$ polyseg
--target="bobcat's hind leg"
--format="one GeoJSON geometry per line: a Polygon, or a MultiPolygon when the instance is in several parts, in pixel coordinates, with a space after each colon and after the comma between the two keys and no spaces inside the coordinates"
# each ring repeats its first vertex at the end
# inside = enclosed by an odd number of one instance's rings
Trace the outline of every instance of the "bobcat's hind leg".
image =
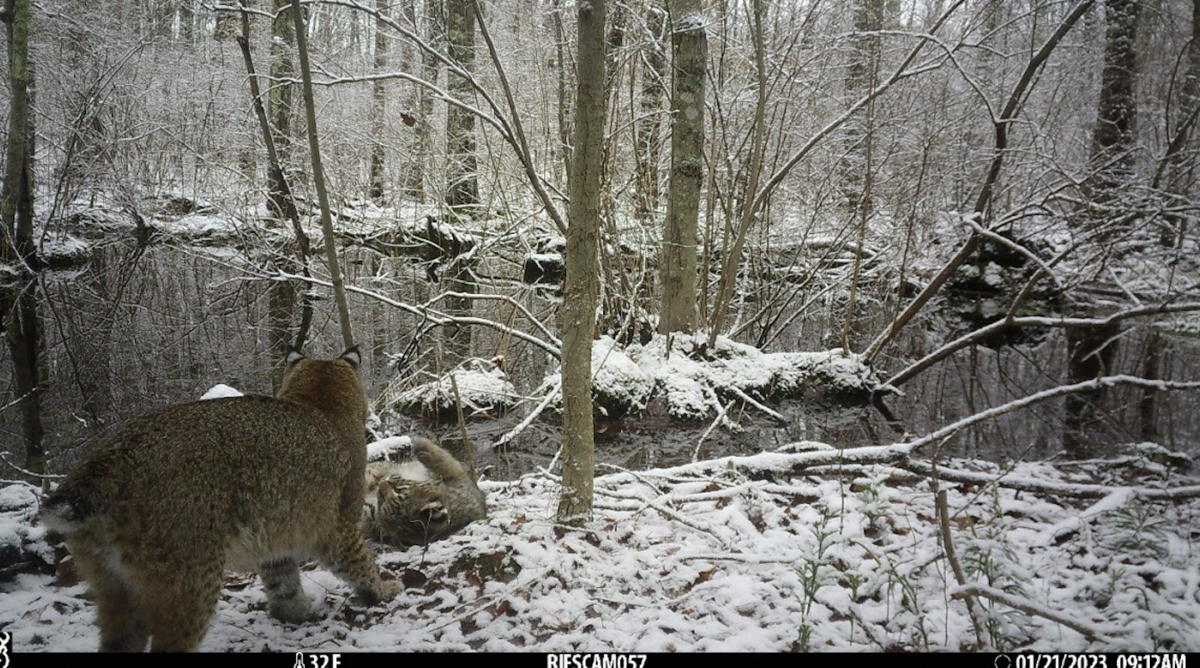
{"type": "Polygon", "coordinates": [[[281,621],[295,623],[306,621],[312,617],[312,600],[307,596],[302,587],[298,565],[293,559],[287,557],[260,563],[258,569],[269,604],[270,615],[281,621]]]}
{"type": "Polygon", "coordinates": [[[149,631],[145,622],[145,615],[137,592],[123,573],[113,566],[121,563],[115,555],[105,558],[87,550],[72,549],[78,570],[89,583],[95,598],[97,610],[97,623],[100,629],[100,652],[143,652],[149,639],[149,631]]]}
{"type": "Polygon", "coordinates": [[[333,529],[333,534],[321,550],[320,559],[335,575],[352,586],[369,606],[393,598],[400,592],[400,585],[395,581],[385,581],[381,580],[375,558],[363,535],[353,523],[333,529]]]}
{"type": "Polygon", "coordinates": [[[412,444],[413,453],[416,459],[428,469],[439,476],[446,482],[457,480],[467,475],[462,465],[449,453],[428,439],[422,438],[414,438],[412,444]]]}
{"type": "Polygon", "coordinates": [[[151,647],[152,652],[175,652],[196,651],[206,632],[216,607],[223,581],[223,563],[215,554],[211,560],[195,560],[169,567],[157,564],[146,568],[140,579],[145,583],[146,614],[152,638],[151,647]]]}

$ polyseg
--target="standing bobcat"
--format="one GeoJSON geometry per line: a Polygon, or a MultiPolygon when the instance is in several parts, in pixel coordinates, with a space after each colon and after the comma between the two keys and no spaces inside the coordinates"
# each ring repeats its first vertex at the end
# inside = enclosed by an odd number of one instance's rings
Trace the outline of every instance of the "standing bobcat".
{"type": "Polygon", "coordinates": [[[102,651],[143,651],[150,638],[155,651],[194,651],[202,640],[218,600],[225,567],[258,568],[273,617],[294,622],[308,618],[311,602],[302,589],[297,562],[316,556],[370,604],[393,597],[400,589],[395,581],[384,582],[359,527],[366,455],[364,426],[368,410],[358,370],[360,355],[355,346],[333,361],[310,360],[294,350],[288,352],[286,374],[277,397],[235,397],[168,406],[131,419],[116,428],[46,500],[41,514],[47,526],[66,535],[67,546],[95,595],[102,651]]]}
{"type": "Polygon", "coordinates": [[[412,449],[417,462],[373,462],[366,467],[366,511],[363,517],[363,529],[369,536],[399,547],[422,545],[447,537],[473,521],[487,517],[486,499],[473,479],[453,456],[426,438],[413,439],[412,449]]]}

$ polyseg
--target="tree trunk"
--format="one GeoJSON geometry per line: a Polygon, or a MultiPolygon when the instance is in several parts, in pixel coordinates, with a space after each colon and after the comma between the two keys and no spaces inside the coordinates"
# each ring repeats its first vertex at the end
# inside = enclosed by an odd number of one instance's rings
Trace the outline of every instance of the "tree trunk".
{"type": "MultiPolygon", "coordinates": [[[[1180,91],[1177,118],[1177,128],[1172,128],[1172,133],[1178,135],[1178,141],[1173,139],[1164,160],[1166,164],[1166,183],[1163,188],[1175,202],[1186,203],[1196,184],[1196,159],[1193,151],[1189,159],[1182,150],[1196,133],[1195,129],[1196,121],[1193,116],[1200,104],[1200,0],[1192,0],[1191,34],[1185,57],[1187,64],[1180,91]]],[[[1176,213],[1170,213],[1165,216],[1167,223],[1161,233],[1161,243],[1166,246],[1182,245],[1187,228],[1187,217],[1176,213]]]]}
{"type": "MultiPolygon", "coordinates": [[[[421,86],[419,93],[420,118],[417,124],[417,153],[416,157],[422,173],[432,173],[433,157],[433,138],[431,133],[435,94],[421,86]]],[[[436,49],[444,40],[443,0],[424,0],[425,41],[436,49]]],[[[441,63],[433,54],[425,53],[423,57],[423,79],[437,84],[441,63]]],[[[429,180],[423,178],[420,190],[413,193],[414,201],[423,202],[432,185],[429,180]]]]}
{"type": "MultiPolygon", "coordinates": [[[[371,110],[372,146],[369,171],[369,197],[379,204],[383,204],[385,192],[385,145],[383,139],[385,135],[385,121],[387,93],[386,82],[382,79],[378,79],[373,82],[373,102],[371,110]]],[[[376,8],[381,18],[376,18],[374,47],[375,49],[373,67],[376,74],[381,74],[387,69],[388,61],[389,39],[384,30],[385,24],[381,19],[388,16],[388,5],[384,4],[384,0],[377,0],[376,8]]]]}
{"type": "MultiPolygon", "coordinates": [[[[445,202],[458,215],[473,215],[477,212],[479,201],[474,114],[455,106],[449,106],[447,114],[447,172],[449,180],[445,202]]],[[[472,3],[476,0],[448,0],[446,17],[447,33],[447,51],[450,58],[469,74],[474,73],[475,49],[475,17],[472,3]]],[[[447,85],[450,93],[458,99],[470,102],[474,96],[473,88],[465,78],[451,73],[448,77],[447,85]]]]}
{"type": "MultiPolygon", "coordinates": [[[[30,0],[5,0],[5,19],[7,23],[10,91],[9,120],[4,181],[0,196],[0,259],[15,267],[20,267],[22,276],[13,284],[0,291],[0,324],[5,329],[13,367],[15,398],[20,411],[25,454],[25,469],[35,474],[43,474],[45,470],[41,408],[42,387],[39,357],[41,342],[41,332],[37,298],[37,282],[31,271],[39,267],[33,241],[33,182],[34,134],[32,107],[33,69],[29,56],[31,27],[30,0]]],[[[34,478],[30,482],[45,484],[45,480],[34,478]]]]}
{"type": "MultiPolygon", "coordinates": [[[[1121,329],[1120,322],[1100,327],[1066,327],[1068,351],[1068,384],[1086,381],[1112,373],[1112,365],[1116,352],[1116,341],[1121,329]]],[[[1092,390],[1068,394],[1065,400],[1063,443],[1068,456],[1078,459],[1086,459],[1096,455],[1094,446],[1099,429],[1099,409],[1105,393],[1102,387],[1092,390]]]]}
{"type": "Polygon", "coordinates": [[[562,493],[557,513],[559,522],[578,525],[590,519],[593,504],[594,442],[592,403],[591,354],[598,297],[598,275],[597,256],[606,104],[605,77],[605,0],[593,0],[577,4],[578,33],[576,109],[572,157],[569,166],[569,225],[567,234],[566,277],[564,289],[562,363],[564,420],[562,493]]]}
{"type": "Polygon", "coordinates": [[[1138,78],[1137,35],[1140,0],[1106,0],[1106,34],[1105,61],[1098,104],[1098,116],[1093,138],[1092,159],[1095,170],[1089,188],[1091,197],[1097,201],[1111,200],[1120,185],[1127,182],[1134,165],[1134,148],[1137,111],[1137,82],[1138,78]]]}
{"type": "MultiPolygon", "coordinates": [[[[1140,0],[1106,0],[1106,32],[1105,63],[1102,75],[1096,127],[1093,135],[1092,162],[1094,171],[1086,187],[1087,194],[1094,202],[1112,202],[1128,182],[1133,170],[1137,104],[1136,95],[1138,72],[1136,45],[1140,0]]],[[[1121,326],[1120,322],[1104,327],[1068,329],[1068,382],[1087,381],[1109,371],[1117,349],[1121,326]]],[[[1084,458],[1092,456],[1096,416],[1107,393],[1101,386],[1095,390],[1068,396],[1065,401],[1064,446],[1069,456],[1084,458]]],[[[1101,221],[1086,215],[1078,219],[1094,224],[1101,221]]]]}
{"type": "Polygon", "coordinates": [[[569,187],[571,146],[570,127],[569,119],[571,115],[570,102],[567,96],[567,80],[566,39],[562,16],[563,12],[562,0],[551,0],[550,22],[555,43],[555,53],[557,100],[556,110],[559,141],[563,164],[567,166],[568,189],[569,187]]]}
{"type": "MultiPolygon", "coordinates": [[[[291,120],[293,115],[293,85],[279,80],[295,78],[295,70],[291,55],[295,45],[295,29],[287,10],[290,0],[273,0],[275,15],[272,28],[270,77],[276,82],[270,86],[267,113],[273,133],[273,138],[279,162],[283,170],[287,170],[290,163],[292,136],[291,120]]],[[[281,219],[285,218],[288,207],[292,205],[287,184],[281,181],[286,172],[278,173],[272,170],[268,176],[268,209],[272,216],[281,219]]]]}
{"type": "Polygon", "coordinates": [[[666,15],[662,8],[652,3],[647,8],[646,22],[648,37],[642,72],[642,85],[639,105],[642,116],[635,125],[636,136],[635,153],[637,172],[636,214],[639,220],[650,221],[658,210],[660,195],[658,161],[661,145],[661,121],[660,116],[666,71],[666,51],[663,43],[666,15]]]}
{"type": "MultiPolygon", "coordinates": [[[[853,104],[873,89],[875,70],[873,65],[879,57],[879,37],[871,33],[882,30],[884,17],[884,0],[856,0],[853,9],[853,32],[845,86],[848,104],[853,104]]],[[[850,213],[858,213],[861,207],[869,210],[871,205],[865,194],[865,173],[868,161],[866,145],[866,118],[861,115],[857,115],[845,123],[843,137],[845,144],[846,156],[840,164],[840,185],[843,199],[850,213]]]]}
{"type": "Polygon", "coordinates": [[[659,330],[663,333],[694,330],[696,321],[696,244],[703,172],[705,85],[707,42],[704,23],[703,4],[700,0],[670,0],[673,41],[671,165],[660,277],[663,291],[659,330]]]}

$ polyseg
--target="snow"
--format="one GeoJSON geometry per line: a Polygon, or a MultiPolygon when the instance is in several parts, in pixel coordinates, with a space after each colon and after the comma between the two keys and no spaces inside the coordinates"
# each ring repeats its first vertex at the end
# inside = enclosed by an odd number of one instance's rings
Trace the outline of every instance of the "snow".
{"type": "Polygon", "coordinates": [[[393,436],[372,442],[367,445],[367,461],[395,461],[404,458],[406,453],[411,451],[412,439],[407,436],[393,436]]]}
{"type": "Polygon", "coordinates": [[[515,404],[518,398],[516,390],[496,361],[472,359],[467,361],[459,368],[432,381],[399,393],[391,402],[399,410],[403,412],[435,415],[455,410],[454,383],[464,406],[465,416],[496,412],[503,412],[515,404]],[[455,377],[452,383],[451,374],[455,377]]]}
{"type": "Polygon", "coordinates": [[[213,399],[244,396],[243,393],[225,384],[217,384],[200,397],[200,400],[208,400],[213,399]]]}
{"type": "MultiPolygon", "coordinates": [[[[862,360],[861,356],[844,354],[840,349],[809,353],[764,353],[756,348],[719,336],[709,350],[705,338],[674,334],[667,350],[667,337],[656,335],[646,345],[634,344],[621,350],[611,337],[603,336],[593,342],[592,360],[594,401],[599,409],[614,416],[641,413],[655,395],[664,398],[669,416],[685,420],[704,420],[715,411],[711,396],[718,395],[722,400],[795,396],[811,389],[833,394],[866,394],[883,387],[880,379],[862,360]]],[[[543,381],[541,393],[558,382],[559,374],[555,372],[543,381]]]]}
{"type": "MultiPolygon", "coordinates": [[[[315,621],[298,625],[278,624],[267,615],[261,584],[253,574],[230,574],[202,651],[672,651],[789,651],[961,650],[977,641],[958,584],[942,556],[933,492],[924,480],[883,465],[866,465],[856,474],[828,478],[802,473],[804,462],[838,451],[823,444],[800,443],[768,453],[638,472],[607,469],[596,480],[596,510],[586,532],[563,532],[553,519],[560,489],[556,477],[538,472],[507,483],[484,482],[491,517],[428,549],[384,550],[378,560],[389,572],[416,569],[428,578],[385,605],[365,609],[346,585],[322,568],[301,570],[305,591],[315,599],[315,621]]],[[[1200,609],[1200,499],[1148,506],[1120,495],[1088,503],[989,486],[945,484],[955,549],[985,618],[984,649],[1046,651],[1198,651],[1200,609]],[[1102,633],[1096,641],[1048,616],[1102,633]],[[1079,528],[1050,540],[1054,528],[1071,523],[1079,528]]],[[[12,633],[17,651],[93,651],[99,639],[84,585],[57,586],[50,575],[23,574],[0,585],[0,627],[12,633]]],[[[1134,475],[1138,467],[1096,462],[1085,465],[1020,464],[1003,477],[1097,484],[1118,475],[1134,475]]],[[[31,514],[37,500],[31,487],[19,484],[0,489],[4,536],[23,531],[27,541],[42,542],[31,514]]],[[[1005,470],[997,465],[949,461],[941,464],[999,478],[1005,470]]],[[[1146,475],[1161,483],[1162,469],[1146,475]]],[[[1174,484],[1189,482],[1172,473],[1174,484]]]]}

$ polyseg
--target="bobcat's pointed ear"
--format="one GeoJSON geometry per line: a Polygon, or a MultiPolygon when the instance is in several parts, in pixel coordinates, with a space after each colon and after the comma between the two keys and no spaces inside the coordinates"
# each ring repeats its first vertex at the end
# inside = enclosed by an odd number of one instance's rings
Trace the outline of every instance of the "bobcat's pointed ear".
{"type": "Polygon", "coordinates": [[[285,369],[290,370],[298,361],[305,359],[305,356],[298,350],[290,344],[288,344],[285,355],[285,369]]]}
{"type": "Polygon", "coordinates": [[[339,358],[349,363],[353,368],[358,369],[361,362],[361,353],[357,344],[347,349],[339,358]]]}

